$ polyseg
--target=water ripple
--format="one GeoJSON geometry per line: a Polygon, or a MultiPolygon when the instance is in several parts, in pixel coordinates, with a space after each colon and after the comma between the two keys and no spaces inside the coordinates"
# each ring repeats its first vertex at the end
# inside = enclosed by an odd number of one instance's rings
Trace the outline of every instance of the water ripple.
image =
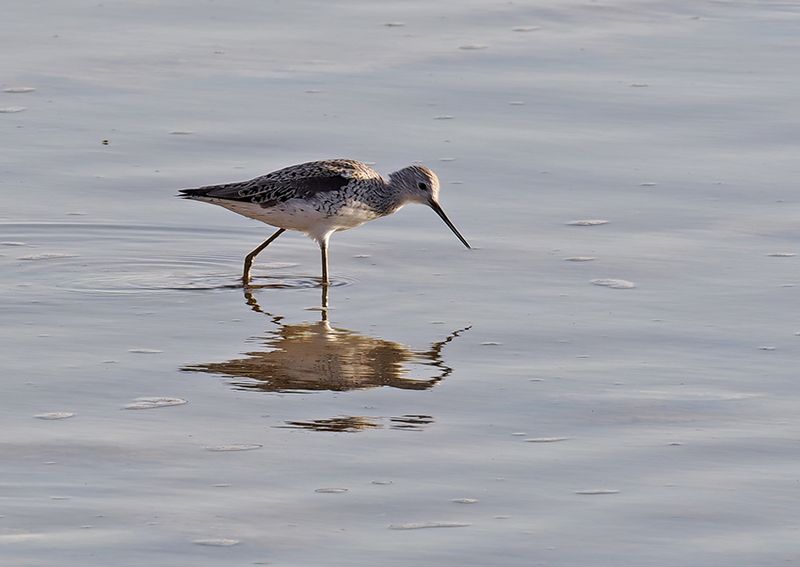
{"type": "MultiPolygon", "coordinates": [[[[245,234],[241,231],[196,227],[185,227],[97,222],[59,222],[0,222],[0,241],[7,246],[26,246],[37,250],[15,258],[27,261],[24,270],[19,272],[28,282],[39,280],[50,282],[55,287],[69,291],[93,294],[135,294],[163,292],[224,290],[241,288],[241,259],[238,255],[224,256],[196,255],[177,258],[154,258],[144,252],[155,243],[163,248],[164,242],[174,239],[185,240],[201,235],[206,238],[211,234],[245,234]],[[131,257],[106,255],[98,242],[121,241],[131,250],[131,257]]],[[[319,278],[290,272],[299,264],[293,263],[259,263],[260,270],[266,269],[269,274],[256,276],[251,287],[274,289],[307,289],[320,287],[319,278]]],[[[330,285],[334,287],[350,285],[355,281],[345,277],[336,277],[330,285]]]]}

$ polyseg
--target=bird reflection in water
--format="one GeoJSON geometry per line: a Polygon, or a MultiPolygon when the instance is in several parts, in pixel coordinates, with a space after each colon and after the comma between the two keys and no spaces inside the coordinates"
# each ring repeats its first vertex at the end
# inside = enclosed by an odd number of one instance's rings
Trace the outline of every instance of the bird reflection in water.
{"type": "MultiPolygon", "coordinates": [[[[245,291],[246,301],[251,308],[270,317],[278,327],[263,339],[264,349],[246,353],[243,357],[223,362],[213,362],[186,366],[181,370],[218,374],[231,378],[231,383],[236,389],[275,392],[345,391],[385,386],[408,390],[424,390],[432,387],[452,373],[452,369],[443,362],[442,353],[443,347],[470,327],[455,330],[442,340],[434,343],[426,350],[414,350],[400,343],[364,335],[350,330],[332,327],[327,320],[326,300],[324,296],[321,321],[312,323],[284,324],[281,317],[272,315],[262,310],[251,291],[245,291]],[[426,377],[411,377],[410,367],[426,367],[426,377]]],[[[321,420],[287,422],[287,426],[327,431],[358,431],[382,427],[383,419],[360,416],[341,416],[321,420]]],[[[405,415],[388,418],[388,426],[395,429],[418,429],[433,420],[429,415],[405,415]]]]}
{"type": "MultiPolygon", "coordinates": [[[[382,428],[383,424],[380,418],[361,416],[338,416],[333,418],[304,421],[287,421],[285,427],[334,432],[350,432],[382,428]]],[[[390,429],[417,431],[434,421],[433,416],[416,414],[408,414],[400,416],[387,418],[390,429]]]]}

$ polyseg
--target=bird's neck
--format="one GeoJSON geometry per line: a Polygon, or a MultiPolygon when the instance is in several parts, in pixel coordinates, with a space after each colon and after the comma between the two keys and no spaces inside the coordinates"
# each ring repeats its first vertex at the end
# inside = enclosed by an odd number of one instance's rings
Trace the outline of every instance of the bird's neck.
{"type": "Polygon", "coordinates": [[[403,206],[406,202],[402,191],[389,181],[385,181],[374,191],[365,196],[367,201],[371,208],[383,216],[393,213],[403,206]]]}

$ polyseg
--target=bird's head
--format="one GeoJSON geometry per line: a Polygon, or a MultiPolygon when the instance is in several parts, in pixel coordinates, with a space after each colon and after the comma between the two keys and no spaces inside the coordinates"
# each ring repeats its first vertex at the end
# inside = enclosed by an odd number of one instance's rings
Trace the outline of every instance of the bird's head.
{"type": "Polygon", "coordinates": [[[390,174],[391,182],[399,188],[402,196],[405,203],[418,203],[428,205],[431,201],[438,202],[438,197],[440,184],[437,175],[430,169],[421,165],[412,165],[390,174]]]}
{"type": "Polygon", "coordinates": [[[437,175],[430,169],[421,165],[412,165],[390,174],[390,182],[398,188],[403,203],[417,203],[426,205],[433,209],[467,248],[472,248],[448,218],[439,203],[439,196],[440,184],[437,175]]]}

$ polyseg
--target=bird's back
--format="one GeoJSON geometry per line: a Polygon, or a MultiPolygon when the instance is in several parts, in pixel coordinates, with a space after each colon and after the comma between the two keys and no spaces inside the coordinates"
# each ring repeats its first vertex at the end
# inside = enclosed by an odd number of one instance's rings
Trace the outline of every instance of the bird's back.
{"type": "Polygon", "coordinates": [[[381,175],[364,163],[355,160],[343,159],[333,159],[302,163],[277,170],[250,180],[246,181],[181,190],[181,197],[214,202],[227,201],[249,202],[265,207],[272,207],[291,199],[311,199],[319,194],[340,190],[353,181],[382,180],[381,175]]]}

